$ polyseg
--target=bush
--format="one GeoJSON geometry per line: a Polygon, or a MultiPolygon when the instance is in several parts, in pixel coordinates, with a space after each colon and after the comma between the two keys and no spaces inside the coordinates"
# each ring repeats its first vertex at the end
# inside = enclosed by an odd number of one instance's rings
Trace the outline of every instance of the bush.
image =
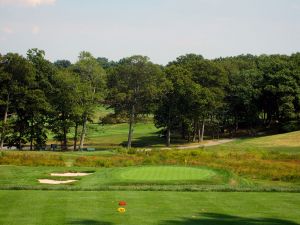
{"type": "Polygon", "coordinates": [[[297,121],[290,121],[285,123],[280,126],[280,132],[286,133],[287,132],[291,132],[300,130],[300,122],[296,120],[297,121]]]}

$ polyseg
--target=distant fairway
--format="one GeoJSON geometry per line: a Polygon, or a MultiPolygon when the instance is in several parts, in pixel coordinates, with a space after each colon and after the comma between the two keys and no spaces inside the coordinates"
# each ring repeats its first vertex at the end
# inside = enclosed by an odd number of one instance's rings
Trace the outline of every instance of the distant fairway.
{"type": "Polygon", "coordinates": [[[250,144],[262,147],[299,147],[300,143],[299,144],[300,138],[300,131],[296,131],[298,132],[293,132],[282,134],[267,136],[265,137],[253,138],[246,141],[245,144],[250,144]]]}
{"type": "Polygon", "coordinates": [[[297,132],[293,132],[282,134],[272,135],[260,137],[249,138],[241,139],[228,143],[222,145],[209,147],[211,151],[212,150],[216,150],[236,151],[259,150],[264,150],[280,152],[285,153],[300,153],[300,131],[295,131],[297,132]]]}
{"type": "MultiPolygon", "coordinates": [[[[87,126],[87,132],[85,142],[85,146],[91,146],[97,148],[109,148],[124,145],[126,144],[128,137],[128,131],[129,127],[128,123],[112,124],[106,124],[104,125],[96,123],[89,123],[87,126]]],[[[139,122],[134,125],[133,147],[155,146],[159,146],[161,147],[165,146],[164,139],[159,137],[158,133],[161,129],[156,128],[153,122],[139,122]]],[[[48,136],[49,141],[48,144],[53,143],[57,143],[59,146],[59,142],[54,140],[54,135],[49,131],[48,136]]],[[[70,147],[73,143],[74,129],[71,129],[71,131],[68,135],[69,143],[70,147]]]]}
{"type": "Polygon", "coordinates": [[[213,177],[217,173],[212,170],[201,168],[184,167],[162,166],[153,166],[149,167],[135,167],[126,169],[120,173],[120,178],[124,180],[145,181],[159,181],[190,180],[205,180],[213,177]]]}

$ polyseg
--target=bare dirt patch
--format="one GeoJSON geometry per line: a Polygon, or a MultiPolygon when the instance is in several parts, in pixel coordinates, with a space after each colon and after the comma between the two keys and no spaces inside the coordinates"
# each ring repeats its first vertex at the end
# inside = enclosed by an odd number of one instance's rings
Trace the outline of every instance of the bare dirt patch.
{"type": "Polygon", "coordinates": [[[91,175],[92,173],[75,172],[68,172],[66,173],[53,173],[49,174],[52,176],[61,177],[78,177],[91,175]]]}
{"type": "Polygon", "coordinates": [[[75,182],[78,180],[69,180],[61,181],[57,180],[43,179],[38,179],[39,182],[43,184],[55,184],[53,185],[60,184],[66,184],[75,182]]]}

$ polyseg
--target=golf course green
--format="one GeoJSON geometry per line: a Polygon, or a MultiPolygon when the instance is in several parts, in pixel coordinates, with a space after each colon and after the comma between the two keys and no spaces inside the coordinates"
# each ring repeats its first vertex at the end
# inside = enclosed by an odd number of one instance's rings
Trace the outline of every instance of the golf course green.
{"type": "Polygon", "coordinates": [[[125,180],[154,181],[168,181],[179,180],[177,181],[184,180],[205,180],[217,174],[211,170],[202,168],[180,167],[160,166],[156,166],[154,167],[149,167],[131,168],[126,170],[120,174],[121,179],[125,180]]]}

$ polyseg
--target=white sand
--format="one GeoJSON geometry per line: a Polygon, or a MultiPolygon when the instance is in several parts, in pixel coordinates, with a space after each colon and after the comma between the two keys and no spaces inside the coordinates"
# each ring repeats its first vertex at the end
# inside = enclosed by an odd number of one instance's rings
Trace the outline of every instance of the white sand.
{"type": "Polygon", "coordinates": [[[53,173],[49,174],[52,176],[63,177],[71,177],[86,176],[93,174],[91,173],[82,173],[79,172],[75,173],[53,173]]]}
{"type": "Polygon", "coordinates": [[[66,184],[71,183],[76,181],[78,180],[71,180],[61,181],[57,180],[43,179],[39,179],[38,181],[43,184],[66,184]]]}

